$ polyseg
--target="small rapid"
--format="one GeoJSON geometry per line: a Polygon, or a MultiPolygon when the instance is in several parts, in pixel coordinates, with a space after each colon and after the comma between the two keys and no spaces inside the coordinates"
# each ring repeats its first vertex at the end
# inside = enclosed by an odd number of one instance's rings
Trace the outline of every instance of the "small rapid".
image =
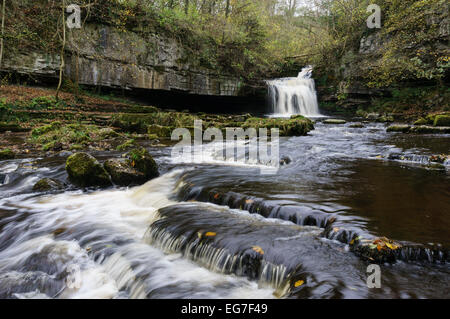
{"type": "Polygon", "coordinates": [[[450,206],[448,162],[444,160],[439,169],[429,165],[437,154],[443,154],[449,147],[447,136],[407,136],[387,133],[383,124],[366,124],[364,128],[352,128],[348,125],[326,125],[319,122],[308,136],[280,139],[280,157],[290,158],[275,175],[262,175],[259,167],[267,163],[247,163],[238,160],[235,166],[217,156],[215,144],[205,148],[203,160],[188,162],[179,157],[171,158],[171,147],[151,149],[161,169],[161,176],[139,187],[79,191],[68,186],[63,190],[47,194],[33,193],[32,186],[40,177],[58,178],[65,182],[64,158],[10,160],[0,163],[1,184],[0,215],[0,297],[5,298],[378,298],[425,298],[447,296],[450,270],[444,253],[449,246],[447,210],[450,206]],[[385,236],[400,241],[405,247],[396,263],[382,265],[383,287],[378,290],[368,289],[366,283],[368,263],[352,251],[349,243],[357,235],[366,238],[385,236]],[[80,281],[75,288],[67,284],[75,269],[80,281]]]}

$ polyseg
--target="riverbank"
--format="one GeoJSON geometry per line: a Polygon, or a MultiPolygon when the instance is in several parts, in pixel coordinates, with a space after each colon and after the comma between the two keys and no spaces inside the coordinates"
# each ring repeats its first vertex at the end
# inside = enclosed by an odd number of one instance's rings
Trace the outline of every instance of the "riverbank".
{"type": "Polygon", "coordinates": [[[167,109],[160,109],[153,106],[143,105],[127,99],[112,96],[98,95],[85,91],[78,93],[61,92],[59,100],[55,100],[55,90],[31,87],[7,85],[0,87],[0,130],[3,134],[0,140],[0,149],[7,149],[20,156],[32,153],[37,155],[50,154],[63,151],[100,150],[111,150],[126,151],[144,142],[154,145],[169,145],[172,131],[177,128],[187,128],[192,132],[195,120],[202,120],[203,129],[213,127],[223,131],[227,128],[269,128],[278,128],[281,136],[295,136],[304,135],[314,128],[311,121],[301,116],[290,119],[270,119],[254,117],[247,113],[234,115],[226,114],[191,113],[187,110],[181,112],[167,109]]]}

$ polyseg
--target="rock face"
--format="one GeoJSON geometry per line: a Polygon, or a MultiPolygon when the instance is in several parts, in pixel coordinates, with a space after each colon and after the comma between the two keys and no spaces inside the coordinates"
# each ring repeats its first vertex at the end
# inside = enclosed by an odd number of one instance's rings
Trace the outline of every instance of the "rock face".
{"type": "MultiPolygon", "coordinates": [[[[68,33],[65,62],[66,62],[65,75],[74,79],[78,73],[79,84],[128,89],[174,90],[192,94],[226,96],[238,96],[242,85],[240,79],[231,76],[218,73],[189,63],[189,54],[176,40],[154,34],[146,37],[134,32],[122,32],[105,25],[89,24],[78,30],[75,29],[68,33]]],[[[38,52],[22,52],[11,56],[5,56],[3,67],[7,70],[25,74],[57,78],[61,58],[58,54],[52,55],[45,54],[38,52]]]]}
{"type": "Polygon", "coordinates": [[[104,167],[111,176],[113,183],[120,186],[125,186],[140,185],[146,182],[147,179],[144,173],[138,171],[131,166],[126,160],[118,159],[111,159],[104,162],[104,167]]]}
{"type": "Polygon", "coordinates": [[[66,170],[69,176],[69,180],[75,185],[80,187],[101,186],[108,186],[112,185],[110,178],[108,174],[101,164],[92,156],[86,153],[77,153],[68,157],[66,164],[66,170]]]}

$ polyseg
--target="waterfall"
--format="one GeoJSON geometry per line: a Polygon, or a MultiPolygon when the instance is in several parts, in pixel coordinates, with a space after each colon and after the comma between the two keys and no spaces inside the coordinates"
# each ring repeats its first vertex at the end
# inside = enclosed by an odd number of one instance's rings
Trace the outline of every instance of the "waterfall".
{"type": "Polygon", "coordinates": [[[299,114],[309,117],[318,117],[322,116],[319,111],[314,79],[312,79],[312,66],[304,67],[296,78],[284,78],[267,81],[269,96],[272,106],[273,117],[288,117],[292,115],[299,114]]]}

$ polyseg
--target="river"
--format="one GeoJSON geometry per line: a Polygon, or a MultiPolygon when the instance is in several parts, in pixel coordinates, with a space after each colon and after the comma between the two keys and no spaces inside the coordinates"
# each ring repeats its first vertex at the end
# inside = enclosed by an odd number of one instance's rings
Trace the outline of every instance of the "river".
{"type": "MultiPolygon", "coordinates": [[[[161,176],[140,187],[82,191],[67,186],[63,192],[44,195],[33,193],[31,188],[43,176],[66,180],[64,156],[0,161],[0,298],[360,298],[449,298],[450,268],[448,263],[424,257],[382,265],[382,288],[369,290],[366,283],[368,263],[350,251],[348,243],[340,237],[323,236],[323,228],[330,216],[336,218],[336,232],[345,229],[368,238],[385,236],[405,244],[434,247],[445,254],[450,246],[450,162],[438,168],[428,166],[429,156],[449,153],[450,139],[448,135],[410,135],[387,133],[385,124],[369,123],[363,128],[317,123],[308,136],[280,138],[280,156],[291,159],[274,175],[261,175],[259,167],[208,160],[188,164],[171,157],[171,147],[148,147],[160,167],[161,176]],[[75,271],[77,287],[66,284],[75,271]],[[302,280],[298,287],[287,284],[286,279],[302,280]]],[[[93,153],[99,160],[121,155],[121,153],[93,153]]]]}

